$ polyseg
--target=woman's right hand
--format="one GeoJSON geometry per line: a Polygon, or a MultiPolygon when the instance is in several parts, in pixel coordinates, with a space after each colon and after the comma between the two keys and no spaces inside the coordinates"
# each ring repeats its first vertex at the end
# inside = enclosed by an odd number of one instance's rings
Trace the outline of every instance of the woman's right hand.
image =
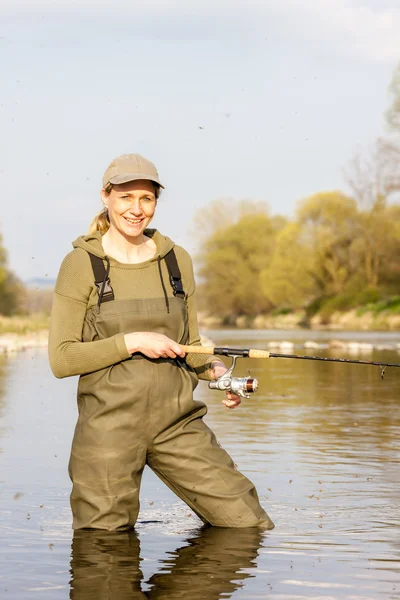
{"type": "Polygon", "coordinates": [[[124,336],[125,343],[128,350],[131,354],[139,352],[152,359],[163,358],[175,358],[178,356],[184,359],[185,353],[175,341],[162,334],[150,332],[132,332],[124,336]]]}

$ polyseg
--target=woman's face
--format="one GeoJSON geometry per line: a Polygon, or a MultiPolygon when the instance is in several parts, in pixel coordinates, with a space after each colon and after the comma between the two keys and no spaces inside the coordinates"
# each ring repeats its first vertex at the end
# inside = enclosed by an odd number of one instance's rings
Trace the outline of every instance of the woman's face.
{"type": "Polygon", "coordinates": [[[107,195],[103,189],[102,194],[102,199],[104,204],[108,209],[110,224],[114,228],[125,237],[135,238],[142,235],[154,215],[156,204],[155,190],[152,182],[147,180],[135,180],[124,184],[114,185],[110,193],[107,195]]]}

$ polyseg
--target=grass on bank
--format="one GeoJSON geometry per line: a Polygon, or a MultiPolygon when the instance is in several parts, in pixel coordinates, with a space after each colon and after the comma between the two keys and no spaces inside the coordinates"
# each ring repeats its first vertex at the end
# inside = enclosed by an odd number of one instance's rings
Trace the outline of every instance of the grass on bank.
{"type": "Polygon", "coordinates": [[[367,313],[370,313],[376,317],[382,314],[392,315],[400,313],[400,296],[396,295],[383,295],[376,289],[369,289],[363,290],[356,294],[349,292],[329,297],[322,297],[315,300],[306,308],[306,313],[308,318],[318,315],[323,321],[328,323],[331,316],[335,313],[344,313],[352,310],[355,311],[357,316],[362,316],[367,313]]]}
{"type": "Polygon", "coordinates": [[[0,314],[0,335],[9,334],[9,333],[22,335],[32,333],[48,330],[49,326],[50,318],[49,314],[43,313],[35,313],[27,315],[19,315],[7,317],[0,314]]]}
{"type": "Polygon", "coordinates": [[[331,326],[356,329],[360,326],[364,328],[395,329],[400,329],[400,295],[384,295],[373,289],[365,289],[355,294],[345,293],[340,295],[318,298],[302,309],[295,309],[283,306],[277,307],[268,313],[248,315],[229,315],[221,316],[205,312],[199,314],[200,325],[206,327],[216,327],[263,328],[312,327],[331,326]]]}
{"type": "MultiPolygon", "coordinates": [[[[375,290],[365,290],[356,298],[352,295],[343,295],[315,300],[306,310],[306,320],[318,315],[327,325],[334,313],[344,313],[353,310],[358,318],[370,312],[374,317],[387,315],[389,317],[400,313],[400,295],[394,295],[383,298],[377,294],[375,290]]],[[[9,334],[15,334],[24,335],[48,330],[50,322],[49,312],[35,312],[25,315],[17,315],[9,317],[0,315],[0,335],[9,334]]],[[[269,316],[275,319],[299,312],[288,308],[282,307],[273,310],[269,316]]],[[[237,325],[237,317],[227,321],[221,318],[221,325],[237,325]]],[[[248,326],[252,327],[252,322],[257,315],[246,317],[246,322],[249,321],[248,326]]],[[[301,310],[298,317],[303,321],[302,312],[301,310]]]]}
{"type": "Polygon", "coordinates": [[[360,316],[367,312],[371,312],[377,315],[384,312],[391,314],[396,314],[400,313],[400,296],[395,296],[390,298],[378,301],[374,303],[370,303],[357,309],[357,315],[360,316]]]}

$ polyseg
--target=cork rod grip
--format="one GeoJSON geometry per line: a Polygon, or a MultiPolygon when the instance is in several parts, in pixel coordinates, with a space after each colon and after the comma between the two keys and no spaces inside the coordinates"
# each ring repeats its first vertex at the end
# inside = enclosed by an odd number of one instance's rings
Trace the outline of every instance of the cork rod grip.
{"type": "Polygon", "coordinates": [[[180,345],[184,352],[190,354],[214,354],[214,347],[210,346],[194,346],[180,345]]]}
{"type": "MultiPolygon", "coordinates": [[[[184,352],[190,354],[214,354],[215,347],[209,346],[190,346],[180,345],[184,352]]],[[[249,349],[248,352],[248,357],[251,358],[261,359],[265,359],[270,357],[270,353],[267,351],[255,349],[249,349]]],[[[239,353],[238,356],[242,356],[239,353]]],[[[234,354],[234,352],[231,353],[234,354]]]]}
{"type": "Polygon", "coordinates": [[[250,349],[249,352],[249,358],[264,359],[268,358],[270,357],[270,353],[267,351],[255,349],[250,349]]]}

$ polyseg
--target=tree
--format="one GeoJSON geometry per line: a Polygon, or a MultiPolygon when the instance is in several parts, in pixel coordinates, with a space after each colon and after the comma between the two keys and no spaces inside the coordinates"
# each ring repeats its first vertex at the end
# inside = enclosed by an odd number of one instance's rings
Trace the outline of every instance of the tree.
{"type": "Polygon", "coordinates": [[[374,229],[379,247],[379,262],[377,270],[377,281],[376,285],[381,287],[382,291],[398,295],[400,292],[400,205],[396,204],[387,205],[386,207],[377,214],[372,213],[371,217],[375,219],[374,229]]]}
{"type": "Polygon", "coordinates": [[[358,153],[352,161],[346,171],[346,178],[359,207],[359,213],[358,218],[360,229],[357,239],[353,246],[353,252],[359,256],[367,287],[374,288],[378,287],[387,268],[398,235],[395,223],[390,217],[391,212],[388,208],[388,199],[395,192],[400,189],[400,178],[394,164],[390,162],[388,152],[384,150],[383,141],[378,142],[374,148],[367,153],[358,153]]]}
{"type": "Polygon", "coordinates": [[[392,97],[392,102],[390,106],[387,110],[385,115],[388,126],[391,131],[400,133],[400,61],[394,71],[391,83],[389,87],[389,91],[392,97]]]}
{"type": "Polygon", "coordinates": [[[11,272],[7,272],[6,276],[0,285],[0,314],[7,316],[11,316],[15,314],[20,314],[25,312],[24,306],[26,299],[26,291],[21,281],[11,272]]]}
{"type": "Polygon", "coordinates": [[[297,223],[289,222],[276,234],[272,256],[265,268],[261,271],[260,278],[261,289],[264,295],[274,307],[281,307],[294,309],[302,307],[312,301],[318,291],[315,280],[310,272],[310,267],[313,263],[314,259],[310,248],[305,242],[301,226],[297,223]]]}
{"type": "Polygon", "coordinates": [[[224,317],[234,317],[240,315],[253,315],[267,311],[272,308],[271,302],[262,294],[260,286],[260,273],[266,266],[273,252],[275,238],[284,221],[281,217],[272,218],[265,214],[250,214],[242,217],[235,223],[217,231],[205,242],[202,252],[199,257],[201,267],[199,272],[204,281],[203,290],[204,300],[209,311],[224,317]]]}
{"type": "Polygon", "coordinates": [[[246,199],[220,198],[213,201],[207,206],[196,211],[194,219],[194,224],[192,228],[192,232],[195,237],[200,237],[202,241],[209,239],[218,231],[235,224],[243,217],[247,215],[263,214],[268,216],[269,212],[267,203],[262,201],[257,201],[246,199]]]}
{"type": "Polygon", "coordinates": [[[392,173],[388,163],[388,155],[383,148],[383,142],[379,140],[366,150],[362,151],[357,151],[354,156],[344,170],[344,177],[352,192],[352,195],[361,210],[372,210],[374,206],[380,203],[386,203],[389,196],[394,190],[392,173]]]}
{"type": "Polygon", "coordinates": [[[7,316],[22,312],[25,299],[25,291],[24,287],[18,278],[11,272],[7,269],[7,253],[4,247],[1,233],[0,236],[0,313],[7,316]]]}
{"type": "Polygon", "coordinates": [[[307,268],[307,272],[313,279],[320,296],[329,296],[342,293],[345,286],[357,268],[352,252],[353,243],[359,229],[357,206],[355,200],[338,191],[331,191],[318,193],[302,201],[299,205],[297,212],[297,222],[301,226],[304,243],[308,246],[310,253],[310,258],[307,268]]]}
{"type": "Polygon", "coordinates": [[[379,163],[386,182],[386,195],[396,194],[400,194],[400,97],[400,61],[393,74],[392,80],[389,88],[389,92],[391,96],[391,104],[385,114],[388,134],[378,140],[377,146],[379,155],[379,163]]]}

